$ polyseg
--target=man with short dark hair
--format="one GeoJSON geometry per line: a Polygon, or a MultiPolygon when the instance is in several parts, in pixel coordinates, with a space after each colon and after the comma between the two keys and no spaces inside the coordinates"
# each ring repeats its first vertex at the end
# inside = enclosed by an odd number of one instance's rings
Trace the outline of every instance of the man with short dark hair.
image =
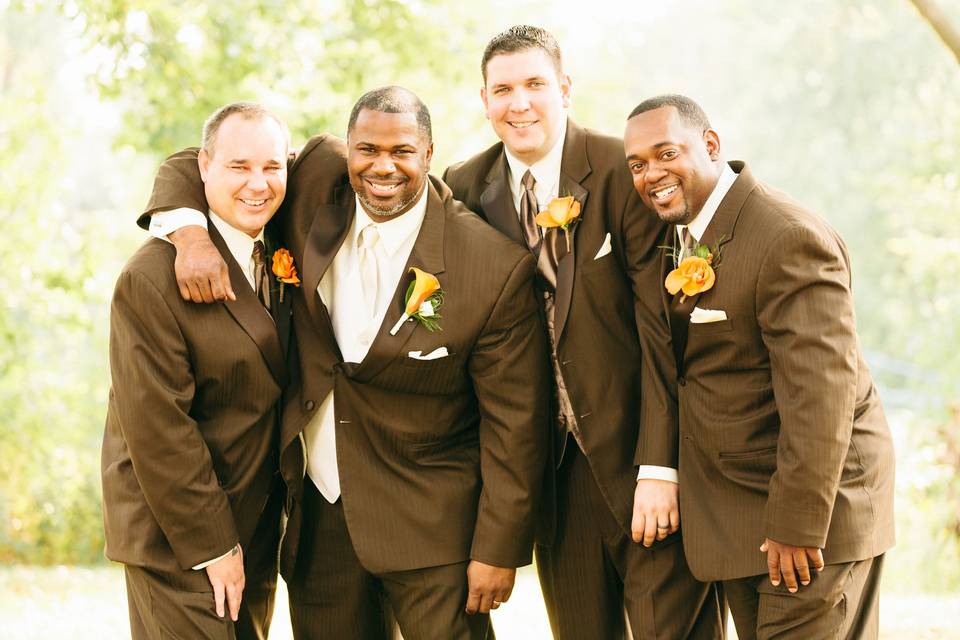
{"type": "Polygon", "coordinates": [[[234,103],[215,112],[204,126],[203,147],[192,167],[202,178],[212,226],[210,236],[238,286],[236,300],[218,306],[198,306],[183,301],[172,275],[175,251],[171,244],[154,238],[143,245],[125,266],[116,285],[111,312],[110,356],[112,385],[102,451],[103,504],[107,557],[125,564],[132,637],[137,639],[174,637],[265,638],[270,621],[276,580],[283,488],[278,476],[279,400],[288,377],[283,353],[289,325],[289,302],[281,302],[267,270],[264,228],[285,197],[288,135],[284,124],[258,104],[234,103]]]}
{"type": "Polygon", "coordinates": [[[724,630],[716,588],[696,581],[685,566],[675,507],[643,511],[633,505],[638,475],[676,490],[675,453],[666,442],[655,442],[658,431],[638,428],[648,400],[641,393],[640,362],[650,356],[639,346],[634,306],[658,292],[646,288],[642,274],[655,260],[662,224],[644,210],[621,159],[622,141],[581,127],[567,117],[572,82],[563,70],[560,48],[552,35],[538,27],[519,25],[494,36],[484,51],[481,67],[484,83],[481,93],[486,114],[500,142],[462,163],[450,167],[444,175],[455,197],[537,258],[537,286],[554,364],[550,379],[553,401],[554,445],[548,484],[552,489],[542,508],[536,553],[539,576],[555,638],[623,638],[625,612],[634,638],[718,638],[724,630]],[[660,454],[639,467],[636,451],[658,449],[660,454]],[[540,211],[559,207],[559,218],[540,211]]]}
{"type": "MultiPolygon", "coordinates": [[[[653,357],[644,360],[643,396],[648,406],[640,429],[661,433],[678,450],[680,505],[686,555],[693,573],[700,579],[722,581],[740,638],[878,638],[878,593],[884,552],[894,543],[893,509],[894,463],[892,442],[881,405],[860,350],[855,324],[849,261],[843,240],[826,222],[791,199],[755,179],[743,162],[724,162],[719,138],[700,106],[685,96],[667,95],[644,101],[631,113],[625,130],[625,152],[636,190],[659,219],[670,224],[660,241],[667,247],[651,277],[662,293],[658,303],[641,306],[641,340],[653,357]]],[[[662,487],[641,480],[637,499],[648,504],[662,502],[662,487]]],[[[656,450],[639,449],[639,460],[658,459],[656,450]]]]}
{"type": "MultiPolygon", "coordinates": [[[[516,568],[531,562],[535,517],[547,451],[547,351],[533,290],[534,259],[457,203],[442,182],[428,175],[433,149],[428,111],[416,95],[401,87],[384,87],[361,96],[350,118],[347,143],[322,135],[307,143],[290,170],[291,201],[283,213],[284,234],[296,264],[301,267],[303,287],[292,292],[294,322],[302,375],[285,405],[281,445],[281,470],[289,488],[287,532],[282,547],[281,570],[289,586],[292,623],[296,637],[386,639],[382,602],[389,602],[405,639],[486,638],[490,611],[511,596],[516,568]]],[[[184,207],[204,210],[196,176],[188,173],[190,153],[180,153],[163,164],[147,214],[184,207]]]]}

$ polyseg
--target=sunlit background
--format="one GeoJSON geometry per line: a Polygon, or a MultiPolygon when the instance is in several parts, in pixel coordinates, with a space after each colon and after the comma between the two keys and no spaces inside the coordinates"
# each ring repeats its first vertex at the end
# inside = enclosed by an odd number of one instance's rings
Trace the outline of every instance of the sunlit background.
{"type": "MultiPolygon", "coordinates": [[[[432,109],[435,139],[434,173],[496,141],[481,111],[479,62],[484,45],[495,32],[522,21],[545,27],[558,36],[573,83],[573,117],[581,124],[619,136],[627,113],[644,97],[667,92],[687,93],[706,107],[728,157],[748,160],[755,174],[820,212],[846,237],[853,261],[860,338],[885,404],[897,447],[897,544],[886,565],[882,603],[884,638],[960,638],[946,612],[960,608],[960,319],[960,60],[909,0],[719,0],[543,2],[400,0],[238,0],[198,3],[172,0],[0,1],[0,300],[0,638],[121,638],[128,634],[122,573],[103,560],[99,480],[99,449],[109,383],[107,360],[108,304],[119,268],[145,237],[133,221],[146,200],[153,170],[164,155],[199,141],[201,122],[216,106],[242,98],[262,101],[288,119],[298,145],[314,132],[344,133],[349,109],[363,91],[384,84],[402,84],[416,91],[432,109]]],[[[549,637],[534,573],[525,571],[513,600],[497,615],[498,638],[549,637]]],[[[960,2],[938,0],[945,20],[960,29],[960,2]]],[[[280,619],[274,637],[290,637],[280,619]]]]}

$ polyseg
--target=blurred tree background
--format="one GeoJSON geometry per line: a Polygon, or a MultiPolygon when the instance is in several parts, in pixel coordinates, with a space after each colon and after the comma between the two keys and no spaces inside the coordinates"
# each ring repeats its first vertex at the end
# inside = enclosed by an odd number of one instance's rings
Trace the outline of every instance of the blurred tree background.
{"type": "MultiPolygon", "coordinates": [[[[559,37],[574,84],[573,116],[584,125],[620,135],[628,111],[644,97],[669,91],[692,95],[711,115],[729,157],[748,159],[757,175],[821,212],[846,237],[853,259],[861,339],[887,408],[897,444],[899,544],[890,557],[885,588],[900,591],[956,591],[960,584],[960,318],[960,186],[960,63],[908,0],[807,0],[801,3],[749,0],[636,3],[617,1],[529,3],[494,0],[477,5],[436,0],[355,0],[187,2],[180,0],[0,1],[0,283],[0,462],[0,563],[103,563],[99,492],[99,449],[109,385],[107,362],[108,305],[116,273],[145,235],[134,226],[135,214],[146,201],[153,169],[165,154],[198,142],[201,122],[216,106],[239,99],[261,100],[287,118],[297,144],[320,130],[343,134],[349,109],[364,89],[399,83],[416,91],[432,109],[436,143],[434,173],[495,141],[479,102],[481,49],[493,34],[517,22],[540,24],[559,37]]],[[[940,0],[946,18],[960,26],[960,5],[940,0]]]]}

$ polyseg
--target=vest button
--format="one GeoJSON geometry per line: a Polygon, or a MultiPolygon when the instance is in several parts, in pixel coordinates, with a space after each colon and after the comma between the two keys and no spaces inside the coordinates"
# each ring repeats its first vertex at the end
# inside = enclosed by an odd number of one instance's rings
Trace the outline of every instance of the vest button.
{"type": "Polygon", "coordinates": [[[686,386],[686,379],[683,375],[677,378],[677,383],[682,387],[686,386]]]}
{"type": "Polygon", "coordinates": [[[314,401],[310,400],[307,400],[304,405],[306,410],[308,411],[312,411],[314,409],[315,405],[314,401]]]}

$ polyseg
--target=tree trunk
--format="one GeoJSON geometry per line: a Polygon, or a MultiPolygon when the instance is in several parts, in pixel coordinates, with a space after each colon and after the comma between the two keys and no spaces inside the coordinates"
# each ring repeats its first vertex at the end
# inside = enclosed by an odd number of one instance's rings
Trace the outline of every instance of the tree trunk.
{"type": "Polygon", "coordinates": [[[951,51],[960,64],[960,32],[957,31],[950,22],[949,18],[937,4],[935,0],[910,0],[924,19],[928,22],[951,51]]]}

